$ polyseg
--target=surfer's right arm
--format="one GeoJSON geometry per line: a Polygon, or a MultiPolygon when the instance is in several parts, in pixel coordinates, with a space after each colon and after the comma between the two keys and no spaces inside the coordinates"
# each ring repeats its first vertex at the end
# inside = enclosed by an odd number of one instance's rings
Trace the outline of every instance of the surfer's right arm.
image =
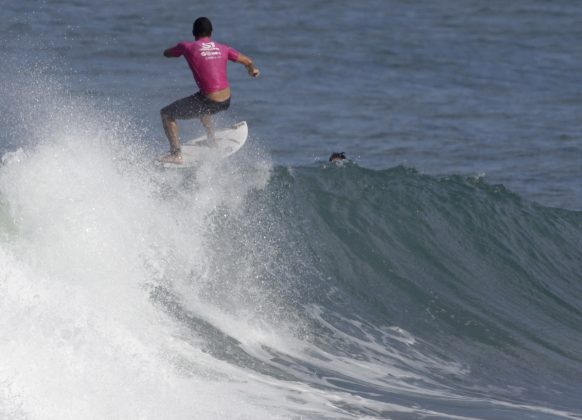
{"type": "Polygon", "coordinates": [[[163,53],[164,56],[169,58],[174,57],[180,57],[183,53],[183,45],[184,44],[180,43],[175,46],[170,48],[167,48],[163,53]]]}

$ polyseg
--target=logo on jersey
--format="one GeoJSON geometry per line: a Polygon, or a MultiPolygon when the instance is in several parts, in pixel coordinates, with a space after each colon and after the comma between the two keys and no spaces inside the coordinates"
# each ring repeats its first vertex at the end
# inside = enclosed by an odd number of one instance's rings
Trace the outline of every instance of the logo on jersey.
{"type": "Polygon", "coordinates": [[[212,50],[217,49],[214,42],[209,42],[207,43],[202,43],[201,51],[202,50],[212,50]]]}
{"type": "Polygon", "coordinates": [[[208,42],[204,43],[205,42],[201,43],[201,49],[200,47],[201,56],[208,58],[219,58],[221,55],[220,49],[216,46],[214,42],[208,42]]]}

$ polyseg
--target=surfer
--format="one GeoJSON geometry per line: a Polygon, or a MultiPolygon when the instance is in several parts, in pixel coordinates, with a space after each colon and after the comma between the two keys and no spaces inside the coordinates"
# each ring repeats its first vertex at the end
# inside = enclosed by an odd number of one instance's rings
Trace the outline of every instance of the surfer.
{"type": "Polygon", "coordinates": [[[220,44],[211,39],[212,31],[211,21],[205,17],[200,17],[193,23],[193,35],[196,41],[190,42],[181,42],[171,48],[166,49],[163,53],[165,57],[177,57],[184,56],[193,74],[195,80],[200,90],[195,94],[176,101],[160,110],[164,130],[170,144],[170,153],[160,159],[163,162],[181,164],[182,158],[178,127],[176,120],[185,119],[199,118],[206,130],[208,143],[211,147],[215,145],[213,115],[230,107],[231,92],[227,76],[227,64],[229,60],[243,64],[251,77],[257,77],[261,73],[250,58],[227,45],[220,44]]]}

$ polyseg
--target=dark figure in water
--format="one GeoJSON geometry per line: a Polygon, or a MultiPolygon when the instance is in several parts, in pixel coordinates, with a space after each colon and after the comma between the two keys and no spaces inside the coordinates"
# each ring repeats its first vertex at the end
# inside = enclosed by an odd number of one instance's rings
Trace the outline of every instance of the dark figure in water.
{"type": "Polygon", "coordinates": [[[333,152],[329,159],[329,162],[334,162],[346,160],[345,152],[333,152]]]}

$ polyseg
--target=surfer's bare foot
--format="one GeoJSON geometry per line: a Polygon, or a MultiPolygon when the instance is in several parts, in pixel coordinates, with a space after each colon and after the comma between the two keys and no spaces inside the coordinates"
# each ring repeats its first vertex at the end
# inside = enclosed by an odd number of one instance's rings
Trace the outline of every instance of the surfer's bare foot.
{"type": "Polygon", "coordinates": [[[218,146],[218,144],[215,139],[206,139],[208,140],[201,141],[199,144],[204,147],[215,148],[219,147],[218,146]]]}
{"type": "Polygon", "coordinates": [[[178,153],[170,153],[159,159],[163,163],[182,164],[182,155],[178,153]]]}

